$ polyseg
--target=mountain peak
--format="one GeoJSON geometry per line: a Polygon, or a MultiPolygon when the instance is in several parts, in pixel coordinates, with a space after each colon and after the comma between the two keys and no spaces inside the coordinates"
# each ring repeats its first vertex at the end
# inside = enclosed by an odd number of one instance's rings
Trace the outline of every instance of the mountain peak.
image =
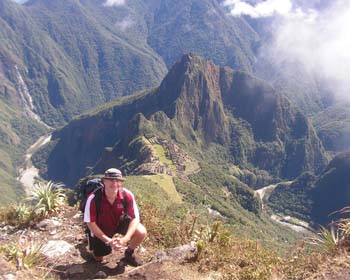
{"type": "Polygon", "coordinates": [[[206,142],[210,142],[215,139],[222,143],[225,138],[219,137],[220,131],[226,126],[224,123],[224,111],[221,98],[220,83],[220,68],[210,61],[206,60],[196,54],[190,53],[184,55],[171,69],[159,88],[159,94],[165,109],[165,113],[172,119],[174,118],[181,123],[181,126],[188,129],[188,133],[193,133],[193,130],[203,130],[203,135],[206,142]]]}
{"type": "MultiPolygon", "coordinates": [[[[129,143],[143,135],[153,135],[160,138],[177,142],[205,153],[212,144],[221,146],[226,154],[225,158],[235,164],[242,165],[251,164],[257,168],[265,170],[278,177],[293,178],[305,171],[318,171],[325,167],[326,161],[323,148],[313,129],[305,117],[285,99],[279,95],[266,83],[248,74],[217,66],[212,62],[193,54],[185,54],[171,69],[159,87],[102,110],[92,116],[87,116],[57,132],[55,136],[57,144],[51,154],[48,168],[49,174],[57,180],[65,180],[70,183],[85,174],[85,166],[94,166],[108,146],[109,157],[115,164],[117,158],[127,158],[137,164],[139,146],[131,156],[129,143]],[[66,169],[58,172],[57,163],[63,166],[69,166],[70,174],[67,174],[66,169]],[[76,148],[67,143],[80,143],[76,148]],[[70,146],[70,151],[60,152],[70,146]],[[90,139],[81,145],[82,139],[90,139]],[[72,140],[79,135],[79,139],[72,140]]],[[[132,172],[137,166],[130,166],[128,172],[132,172]]]]}
{"type": "Polygon", "coordinates": [[[181,58],[179,62],[179,63],[185,67],[190,67],[196,65],[205,65],[212,62],[209,60],[205,59],[202,57],[194,53],[190,52],[191,53],[184,54],[181,58]]]}

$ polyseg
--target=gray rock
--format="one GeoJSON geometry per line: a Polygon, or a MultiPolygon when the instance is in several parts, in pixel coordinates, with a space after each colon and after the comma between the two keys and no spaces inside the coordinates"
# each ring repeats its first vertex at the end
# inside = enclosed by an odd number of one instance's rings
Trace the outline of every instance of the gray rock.
{"type": "Polygon", "coordinates": [[[5,274],[7,275],[3,275],[2,278],[4,280],[15,280],[16,278],[17,277],[13,274],[5,274]]]}
{"type": "Polygon", "coordinates": [[[36,225],[36,229],[37,228],[40,230],[45,230],[49,229],[51,230],[57,228],[57,227],[62,225],[61,224],[59,221],[51,219],[44,219],[36,225]]]}
{"type": "Polygon", "coordinates": [[[84,273],[84,268],[82,264],[77,264],[79,265],[75,265],[70,268],[66,271],[66,275],[69,276],[75,275],[77,274],[84,273]]]}
{"type": "Polygon", "coordinates": [[[104,279],[108,277],[108,276],[105,272],[101,271],[99,271],[94,275],[93,279],[104,279]]]}
{"type": "Polygon", "coordinates": [[[55,229],[49,232],[50,235],[55,235],[57,232],[57,230],[55,229]]]}
{"type": "Polygon", "coordinates": [[[153,261],[183,261],[188,260],[195,257],[197,254],[197,247],[194,241],[189,244],[183,245],[179,247],[169,249],[165,250],[159,251],[154,255],[153,261]]]}
{"type": "Polygon", "coordinates": [[[1,232],[8,233],[13,231],[15,227],[13,226],[7,225],[3,225],[5,226],[1,226],[0,229],[1,232]]]}
{"type": "Polygon", "coordinates": [[[67,242],[63,240],[49,240],[47,244],[42,247],[41,251],[46,257],[51,258],[55,258],[59,256],[63,255],[70,251],[70,250],[74,248],[74,246],[67,242]]]}
{"type": "Polygon", "coordinates": [[[83,215],[81,214],[83,213],[79,212],[72,217],[74,219],[81,219],[83,215]]]}

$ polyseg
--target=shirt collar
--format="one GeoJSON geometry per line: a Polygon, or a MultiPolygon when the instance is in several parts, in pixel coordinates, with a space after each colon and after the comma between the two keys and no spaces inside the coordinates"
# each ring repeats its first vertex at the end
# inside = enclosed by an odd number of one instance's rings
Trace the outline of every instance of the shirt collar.
{"type": "Polygon", "coordinates": [[[120,187],[117,194],[117,198],[121,200],[123,199],[122,188],[120,187]]]}

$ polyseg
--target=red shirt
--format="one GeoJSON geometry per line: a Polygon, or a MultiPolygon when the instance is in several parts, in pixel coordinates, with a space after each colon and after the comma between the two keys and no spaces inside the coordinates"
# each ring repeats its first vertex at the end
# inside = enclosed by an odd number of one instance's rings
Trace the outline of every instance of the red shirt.
{"type": "Polygon", "coordinates": [[[120,220],[124,212],[123,198],[126,203],[126,214],[133,219],[135,218],[139,219],[139,214],[137,206],[135,201],[134,196],[130,191],[124,188],[124,199],[123,197],[123,193],[119,190],[116,198],[113,204],[110,204],[105,194],[104,189],[102,191],[102,195],[99,213],[98,216],[98,220],[96,221],[96,216],[95,194],[91,193],[88,197],[86,202],[84,214],[84,222],[90,223],[91,222],[95,222],[99,227],[107,236],[111,237],[115,234],[116,230],[120,223],[120,220]]]}

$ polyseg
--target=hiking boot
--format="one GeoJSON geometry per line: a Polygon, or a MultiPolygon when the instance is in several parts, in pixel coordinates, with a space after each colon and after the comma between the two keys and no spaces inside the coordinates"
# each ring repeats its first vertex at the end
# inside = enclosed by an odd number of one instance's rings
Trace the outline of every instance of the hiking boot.
{"type": "Polygon", "coordinates": [[[124,259],[121,259],[117,264],[117,266],[115,268],[115,273],[118,274],[123,274],[125,272],[125,268],[127,264],[122,260],[124,259]]]}
{"type": "Polygon", "coordinates": [[[103,261],[103,256],[97,256],[93,255],[92,254],[94,261],[99,262],[99,263],[103,261]]]}
{"type": "Polygon", "coordinates": [[[133,254],[134,255],[125,255],[124,258],[121,259],[121,261],[127,264],[135,267],[140,266],[143,264],[141,260],[133,254]]]}

